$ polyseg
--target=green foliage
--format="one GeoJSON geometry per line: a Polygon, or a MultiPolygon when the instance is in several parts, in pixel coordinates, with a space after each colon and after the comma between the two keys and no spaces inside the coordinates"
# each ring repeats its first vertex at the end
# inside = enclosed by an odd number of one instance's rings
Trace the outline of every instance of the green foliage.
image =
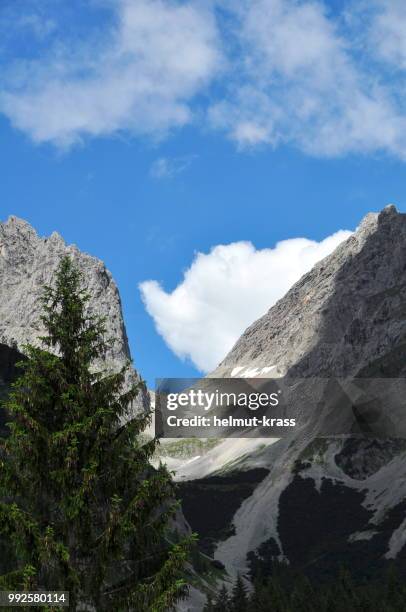
{"type": "Polygon", "coordinates": [[[348,570],[342,569],[333,581],[326,583],[311,583],[305,575],[283,563],[276,562],[270,574],[258,576],[255,580],[252,588],[248,594],[245,590],[243,581],[240,576],[236,579],[230,599],[224,586],[218,593],[217,598],[209,597],[205,608],[206,612],[216,612],[222,610],[229,612],[368,612],[403,612],[406,608],[406,585],[404,579],[393,566],[377,579],[361,583],[355,582],[348,570]]]}
{"type": "Polygon", "coordinates": [[[108,347],[104,320],[89,313],[89,299],[80,272],[66,256],[61,261],[54,286],[44,288],[42,321],[46,329],[41,348],[30,345],[25,348],[27,360],[22,363],[23,373],[15,383],[5,407],[10,418],[8,436],[0,445],[0,535],[13,552],[15,560],[8,573],[0,577],[0,588],[22,588],[70,591],[70,609],[79,609],[87,603],[98,610],[131,610],[157,612],[170,609],[185,591],[184,570],[190,545],[190,537],[171,544],[168,539],[168,526],[177,509],[174,484],[166,468],[161,465],[154,471],[148,463],[158,444],[154,439],[142,444],[137,440],[150,421],[151,415],[143,412],[126,423],[124,418],[140,390],[142,382],[126,390],[125,381],[129,364],[117,373],[105,373],[95,370],[95,364],[101,362],[108,347]]]}
{"type": "Polygon", "coordinates": [[[235,609],[232,607],[231,600],[226,587],[224,583],[223,584],[217,595],[214,599],[210,593],[207,597],[207,600],[203,612],[230,612],[235,609]]]}
{"type": "Polygon", "coordinates": [[[224,584],[221,588],[214,608],[215,612],[227,612],[233,608],[231,607],[234,603],[233,599],[230,599],[228,592],[224,584]]]}
{"type": "Polygon", "coordinates": [[[245,612],[247,608],[248,603],[247,590],[240,574],[238,574],[237,578],[232,591],[231,600],[231,609],[235,612],[245,612]]]}
{"type": "Polygon", "coordinates": [[[200,439],[196,438],[186,438],[184,439],[171,441],[168,439],[157,447],[156,456],[160,457],[189,458],[196,455],[201,455],[206,453],[217,446],[222,440],[217,438],[200,439]]]}
{"type": "Polygon", "coordinates": [[[207,600],[205,605],[203,609],[203,612],[214,612],[214,606],[213,599],[212,595],[209,594],[207,597],[207,600]]]}

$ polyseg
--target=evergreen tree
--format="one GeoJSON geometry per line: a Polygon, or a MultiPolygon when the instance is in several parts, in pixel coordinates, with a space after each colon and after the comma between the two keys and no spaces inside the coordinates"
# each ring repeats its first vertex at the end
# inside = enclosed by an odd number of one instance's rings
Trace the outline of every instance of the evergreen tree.
{"type": "Polygon", "coordinates": [[[265,581],[265,587],[263,593],[263,597],[268,599],[269,609],[273,612],[292,612],[289,603],[289,595],[287,595],[283,577],[280,574],[276,573],[276,575],[271,577],[269,580],[265,581]]]}
{"type": "Polygon", "coordinates": [[[298,575],[295,581],[293,590],[291,591],[290,602],[291,600],[292,609],[298,612],[312,612],[312,599],[313,595],[311,583],[307,577],[298,575]]]}
{"type": "Polygon", "coordinates": [[[249,603],[248,610],[251,612],[267,612],[272,609],[268,604],[269,600],[267,591],[258,580],[254,585],[254,589],[249,599],[249,603]]]}
{"type": "Polygon", "coordinates": [[[214,611],[217,612],[226,612],[230,610],[230,600],[227,589],[224,583],[223,583],[222,587],[219,592],[214,605],[214,611]]]}
{"type": "Polygon", "coordinates": [[[168,538],[169,524],[177,509],[174,486],[170,475],[164,466],[153,471],[149,463],[157,444],[156,439],[140,444],[139,435],[150,421],[150,413],[139,414],[126,423],[124,419],[143,382],[123,391],[129,364],[117,373],[96,372],[94,366],[104,357],[107,346],[103,319],[88,313],[89,294],[84,287],[82,275],[69,258],[65,257],[60,262],[54,287],[45,287],[42,320],[47,333],[42,339],[42,348],[29,345],[25,348],[26,360],[21,365],[23,373],[15,383],[5,407],[10,419],[8,437],[0,443],[0,534],[15,553],[15,563],[8,573],[0,577],[0,587],[70,591],[70,609],[76,610],[87,604],[98,610],[130,610],[156,612],[170,609],[185,591],[184,568],[190,545],[190,538],[171,544],[168,538]]]}
{"type": "Polygon", "coordinates": [[[208,594],[207,596],[205,605],[203,609],[203,612],[214,612],[215,610],[213,602],[213,598],[211,594],[208,594]]]}
{"type": "Polygon", "coordinates": [[[246,612],[248,607],[248,603],[247,590],[240,574],[238,574],[237,578],[232,591],[231,600],[231,608],[232,612],[246,612]]]}
{"type": "Polygon", "coordinates": [[[404,612],[406,608],[406,587],[401,575],[392,564],[385,577],[381,571],[375,576],[364,576],[361,580],[355,581],[349,570],[343,568],[333,577],[326,581],[316,580],[312,583],[305,574],[286,565],[284,569],[281,564],[276,563],[271,576],[262,576],[253,583],[254,591],[249,595],[248,612],[404,612]]]}

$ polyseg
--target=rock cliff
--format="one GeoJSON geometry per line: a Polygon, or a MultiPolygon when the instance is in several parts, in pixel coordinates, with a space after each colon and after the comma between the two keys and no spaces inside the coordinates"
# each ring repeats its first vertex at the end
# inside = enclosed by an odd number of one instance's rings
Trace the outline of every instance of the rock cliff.
{"type": "MultiPolygon", "coordinates": [[[[131,357],[123,317],[119,293],[111,274],[100,260],[82,252],[75,245],[67,245],[59,234],[55,232],[49,237],[39,237],[34,229],[24,220],[12,216],[4,223],[0,223],[0,341],[5,355],[8,348],[24,353],[24,343],[38,343],[37,339],[43,332],[40,319],[42,285],[51,283],[53,275],[62,256],[69,254],[82,271],[91,296],[90,308],[92,312],[105,317],[108,335],[113,341],[106,355],[103,366],[114,371],[123,366],[131,357]]],[[[138,374],[134,369],[129,375],[128,382],[134,382],[140,379],[138,374]]],[[[148,400],[144,392],[138,399],[138,405],[145,406],[148,400]]],[[[7,377],[6,373],[2,376],[0,371],[0,378],[7,377]]],[[[8,362],[5,356],[3,361],[8,362]]]]}

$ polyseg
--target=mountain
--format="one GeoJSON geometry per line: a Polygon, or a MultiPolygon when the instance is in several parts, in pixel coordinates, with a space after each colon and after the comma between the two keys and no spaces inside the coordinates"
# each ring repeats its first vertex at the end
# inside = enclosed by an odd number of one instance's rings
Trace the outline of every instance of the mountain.
{"type": "MultiPolygon", "coordinates": [[[[333,575],[341,564],[349,565],[357,576],[366,577],[382,570],[390,559],[406,569],[406,441],[401,435],[386,438],[357,435],[345,436],[325,435],[326,423],[342,424],[346,412],[339,402],[327,410],[314,410],[306,424],[283,439],[226,440],[202,456],[178,468],[184,513],[192,528],[201,530],[201,543],[224,565],[231,576],[254,567],[266,568],[271,558],[280,558],[319,580],[333,575]]],[[[303,380],[299,393],[310,389],[315,379],[348,378],[379,379],[406,379],[406,215],[399,214],[393,205],[378,214],[368,214],[354,234],[304,276],[262,317],[247,329],[210,377],[289,377],[303,380]]],[[[297,390],[291,389],[290,401],[300,401],[297,390]]]]}
{"type": "Polygon", "coordinates": [[[388,206],[379,214],[368,214],[353,235],[338,246],[332,254],[318,263],[292,287],[290,291],[262,317],[246,330],[212,376],[229,375],[237,367],[245,367],[237,375],[258,375],[263,367],[273,367],[272,376],[290,375],[295,376],[356,376],[369,367],[369,363],[382,357],[383,361],[396,363],[396,376],[406,373],[406,364],[396,358],[403,353],[406,341],[404,300],[406,283],[405,271],[406,261],[406,216],[398,213],[394,206],[388,206]]]}
{"type": "MultiPolygon", "coordinates": [[[[391,559],[406,570],[406,442],[400,435],[385,439],[362,436],[325,436],[326,424],[342,425],[347,417],[340,403],[313,411],[306,423],[283,439],[229,439],[212,443],[168,442],[161,453],[175,461],[184,513],[193,530],[199,531],[202,551],[215,558],[219,577],[223,566],[231,577],[257,567],[265,568],[275,556],[319,579],[332,575],[340,564],[348,564],[361,578],[380,571],[391,559]]],[[[276,305],[247,329],[211,377],[289,377],[302,380],[301,387],[289,390],[289,402],[295,402],[312,387],[314,379],[346,378],[406,379],[406,218],[391,205],[378,214],[369,214],[351,237],[301,279],[276,305]]],[[[50,282],[61,255],[70,254],[82,269],[92,297],[90,309],[106,317],[108,331],[114,342],[101,365],[116,369],[125,363],[130,355],[117,287],[102,262],[65,243],[57,233],[42,239],[27,222],[12,217],[0,226],[0,393],[4,392],[15,375],[15,363],[22,357],[25,342],[35,343],[41,331],[39,298],[43,284],[50,282]]],[[[201,609],[204,597],[193,588],[195,605],[185,602],[181,609],[201,609]]],[[[149,400],[144,394],[138,402],[145,407],[149,400]]],[[[131,381],[140,379],[135,369],[130,375],[131,381]]]]}
{"type": "MultiPolygon", "coordinates": [[[[67,245],[59,234],[55,232],[49,237],[39,237],[33,228],[24,220],[12,216],[4,223],[0,223],[0,284],[1,290],[0,313],[0,390],[9,384],[14,375],[14,365],[20,354],[24,352],[24,344],[31,343],[36,344],[43,331],[40,320],[41,309],[40,298],[43,286],[52,282],[53,275],[62,256],[69,254],[82,271],[91,296],[90,311],[106,318],[107,335],[113,340],[101,364],[94,364],[117,371],[131,358],[123,317],[119,293],[111,274],[100,260],[82,252],[75,245],[67,245]]],[[[138,407],[148,405],[149,400],[146,393],[142,392],[137,399],[138,407]]],[[[128,384],[139,380],[139,374],[133,369],[128,376],[128,384]]]]}

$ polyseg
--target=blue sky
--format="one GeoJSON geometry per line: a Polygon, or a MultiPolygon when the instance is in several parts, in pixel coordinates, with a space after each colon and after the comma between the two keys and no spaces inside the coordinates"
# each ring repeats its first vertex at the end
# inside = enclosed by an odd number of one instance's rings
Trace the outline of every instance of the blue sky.
{"type": "Polygon", "coordinates": [[[392,203],[406,212],[406,119],[403,96],[406,61],[406,9],[398,2],[344,3],[338,14],[335,3],[256,0],[249,2],[180,2],[161,0],[71,2],[70,7],[58,0],[16,2],[3,0],[0,9],[1,42],[0,47],[0,219],[12,214],[28,219],[42,236],[58,230],[67,241],[104,260],[118,282],[135,365],[151,385],[155,377],[191,376],[214,365],[233,337],[284,293],[286,279],[295,278],[346,236],[340,234],[327,243],[320,242],[340,230],[354,230],[364,214],[392,203]],[[144,285],[144,305],[138,284],[153,280],[161,284],[144,285]],[[313,243],[291,242],[302,236],[313,243]],[[280,240],[292,241],[272,250],[280,240]]]}

